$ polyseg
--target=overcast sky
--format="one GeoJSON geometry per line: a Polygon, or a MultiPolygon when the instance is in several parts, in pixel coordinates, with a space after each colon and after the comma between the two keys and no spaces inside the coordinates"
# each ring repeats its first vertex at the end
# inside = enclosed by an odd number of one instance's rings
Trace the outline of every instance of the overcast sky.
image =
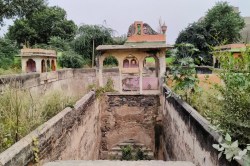
{"type": "MultiPolygon", "coordinates": [[[[158,26],[159,17],[164,21],[168,27],[167,34],[167,43],[172,44],[174,43],[180,31],[185,28],[188,24],[198,20],[201,17],[205,15],[208,9],[215,5],[218,0],[48,0],[50,6],[58,5],[66,10],[68,15],[68,19],[72,19],[77,25],[84,24],[103,24],[106,22],[107,26],[117,31],[117,35],[126,34],[130,25],[135,21],[142,21],[148,23],[152,28],[156,30],[158,26]]],[[[239,7],[242,16],[250,16],[250,0],[227,0],[231,5],[239,7]]],[[[2,29],[0,35],[3,34],[6,28],[2,29]]]]}

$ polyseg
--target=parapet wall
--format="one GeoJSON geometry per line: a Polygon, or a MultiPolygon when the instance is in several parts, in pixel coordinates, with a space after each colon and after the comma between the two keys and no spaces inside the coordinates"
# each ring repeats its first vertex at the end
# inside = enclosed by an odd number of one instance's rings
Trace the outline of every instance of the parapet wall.
{"type": "Polygon", "coordinates": [[[48,121],[29,134],[18,142],[2,153],[0,155],[0,166],[25,165],[31,165],[34,161],[34,155],[37,154],[38,156],[39,163],[43,163],[56,160],[94,160],[98,159],[99,143],[100,143],[99,116],[99,106],[98,101],[95,101],[95,92],[90,92],[83,97],[83,98],[79,100],[73,108],[67,108],[65,109],[48,121]],[[34,143],[38,143],[38,145],[34,145],[34,143]],[[35,149],[39,151],[33,150],[35,149]]]}
{"type": "Polygon", "coordinates": [[[168,97],[169,88],[165,86],[163,90],[164,107],[163,112],[163,120],[162,127],[163,125],[162,140],[163,149],[165,160],[176,161],[189,161],[193,162],[197,166],[238,166],[239,164],[234,161],[230,162],[226,160],[224,154],[218,161],[218,151],[211,146],[214,144],[218,144],[219,135],[215,132],[210,129],[208,121],[204,118],[195,110],[189,105],[185,102],[180,99],[174,94],[168,97]]]}
{"type": "Polygon", "coordinates": [[[92,84],[96,82],[96,74],[95,69],[63,69],[65,70],[60,70],[52,72],[42,73],[33,73],[14,75],[4,76],[0,77],[0,88],[7,84],[11,84],[23,88],[29,89],[32,93],[33,94],[40,95],[53,90],[56,91],[63,91],[66,95],[80,96],[87,92],[86,91],[89,84],[92,84]]]}
{"type": "MultiPolygon", "coordinates": [[[[98,77],[96,69],[87,69],[81,68],[83,69],[64,69],[52,72],[42,73],[31,73],[15,75],[0,76],[0,92],[2,87],[6,84],[14,84],[17,86],[28,89],[34,94],[40,95],[53,90],[63,91],[66,95],[81,96],[87,92],[88,87],[90,84],[94,84],[98,85],[98,77]]],[[[112,79],[114,84],[114,90],[118,90],[120,86],[119,83],[119,71],[115,69],[108,69],[104,71],[105,81],[105,85],[109,77],[112,79]]]]}

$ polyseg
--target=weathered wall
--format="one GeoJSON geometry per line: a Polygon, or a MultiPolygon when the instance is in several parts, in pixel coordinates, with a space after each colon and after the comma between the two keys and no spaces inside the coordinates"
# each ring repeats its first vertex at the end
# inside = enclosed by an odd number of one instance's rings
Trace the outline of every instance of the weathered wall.
{"type": "Polygon", "coordinates": [[[120,87],[120,80],[119,69],[117,68],[111,68],[107,69],[103,69],[103,83],[105,86],[109,78],[112,79],[114,86],[114,90],[119,91],[120,87]]]}
{"type": "MultiPolygon", "coordinates": [[[[43,94],[52,90],[63,91],[66,95],[81,96],[87,92],[88,87],[90,84],[94,84],[99,85],[98,79],[98,75],[96,69],[64,69],[53,72],[41,73],[31,73],[15,75],[3,76],[0,77],[0,91],[3,86],[10,83],[14,84],[14,83],[21,87],[30,89],[31,93],[38,95],[43,94]]],[[[103,69],[104,82],[104,86],[107,82],[108,78],[112,78],[114,86],[114,90],[118,91],[120,87],[120,83],[119,70],[117,69],[103,69]]]]}
{"type": "Polygon", "coordinates": [[[102,100],[101,119],[101,130],[102,136],[101,140],[100,155],[101,159],[105,159],[109,158],[108,153],[112,148],[120,143],[127,141],[131,139],[136,140],[144,145],[154,151],[155,147],[155,125],[160,103],[158,95],[108,95],[102,100]]]}
{"type": "Polygon", "coordinates": [[[43,94],[52,90],[56,90],[61,91],[68,95],[73,95],[75,96],[80,95],[80,96],[84,94],[87,90],[88,85],[96,83],[96,73],[95,69],[65,69],[63,70],[59,70],[54,72],[42,73],[33,73],[16,75],[4,76],[0,77],[0,88],[6,84],[12,83],[13,84],[18,84],[19,87],[30,89],[33,95],[34,94],[38,95],[43,94]]]}
{"type": "Polygon", "coordinates": [[[95,100],[95,92],[90,92],[79,100],[73,108],[67,108],[65,109],[47,122],[42,125],[25,137],[8,149],[1,154],[0,155],[0,165],[8,166],[13,165],[26,165],[33,162],[34,158],[34,153],[33,149],[34,147],[39,149],[38,155],[41,163],[50,161],[59,160],[59,159],[64,160],[66,159],[71,160],[79,159],[80,160],[93,160],[98,159],[98,151],[100,146],[99,143],[100,143],[99,108],[98,101],[95,100]],[[39,144],[37,147],[33,145],[35,138],[39,144]]]}
{"type": "Polygon", "coordinates": [[[163,100],[164,98],[163,123],[162,122],[163,131],[161,137],[162,138],[161,143],[164,148],[164,152],[165,160],[176,161],[189,161],[193,162],[197,166],[236,166],[239,164],[234,161],[230,163],[225,159],[225,156],[222,156],[218,161],[218,152],[211,146],[217,142],[219,135],[213,131],[209,127],[209,123],[198,113],[193,108],[183,101],[174,95],[170,97],[165,93],[170,90],[166,87],[164,87],[164,93],[163,100]]]}

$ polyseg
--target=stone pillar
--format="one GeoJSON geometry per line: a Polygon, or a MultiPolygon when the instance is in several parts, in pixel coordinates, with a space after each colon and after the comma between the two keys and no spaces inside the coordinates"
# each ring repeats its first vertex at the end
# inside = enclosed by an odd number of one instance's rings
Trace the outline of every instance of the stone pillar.
{"type": "Polygon", "coordinates": [[[160,50],[162,51],[158,53],[159,61],[159,84],[160,90],[162,89],[162,85],[164,84],[165,79],[166,67],[165,56],[165,52],[164,50],[160,50]]]}
{"type": "Polygon", "coordinates": [[[41,59],[39,58],[34,58],[33,60],[35,61],[36,65],[36,72],[41,73],[42,72],[41,69],[41,59]]]}
{"type": "Polygon", "coordinates": [[[98,67],[99,71],[98,78],[99,82],[99,86],[102,87],[103,87],[103,62],[104,58],[102,57],[105,55],[101,55],[99,58],[99,69],[98,67]]]}
{"type": "Polygon", "coordinates": [[[159,60],[159,66],[160,64],[159,68],[160,72],[159,73],[159,77],[165,77],[166,67],[165,57],[165,53],[166,52],[162,51],[158,54],[159,60]]]}
{"type": "Polygon", "coordinates": [[[140,82],[139,80],[140,94],[144,93],[143,92],[143,82],[142,84],[143,78],[143,74],[142,76],[143,70],[143,60],[141,61],[139,61],[139,72],[140,82]]]}
{"type": "Polygon", "coordinates": [[[26,69],[27,65],[26,67],[27,61],[28,59],[24,57],[21,57],[22,68],[22,72],[26,73],[27,72],[26,69]]]}

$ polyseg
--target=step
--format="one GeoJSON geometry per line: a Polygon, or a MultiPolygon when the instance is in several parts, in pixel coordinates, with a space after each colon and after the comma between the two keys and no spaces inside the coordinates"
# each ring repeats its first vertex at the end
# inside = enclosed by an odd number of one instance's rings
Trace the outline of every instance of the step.
{"type": "Polygon", "coordinates": [[[167,162],[163,161],[155,161],[157,160],[151,161],[109,161],[105,160],[89,161],[79,161],[76,160],[72,161],[58,161],[46,163],[42,166],[196,166],[190,162],[178,161],[171,161],[167,162]]]}

